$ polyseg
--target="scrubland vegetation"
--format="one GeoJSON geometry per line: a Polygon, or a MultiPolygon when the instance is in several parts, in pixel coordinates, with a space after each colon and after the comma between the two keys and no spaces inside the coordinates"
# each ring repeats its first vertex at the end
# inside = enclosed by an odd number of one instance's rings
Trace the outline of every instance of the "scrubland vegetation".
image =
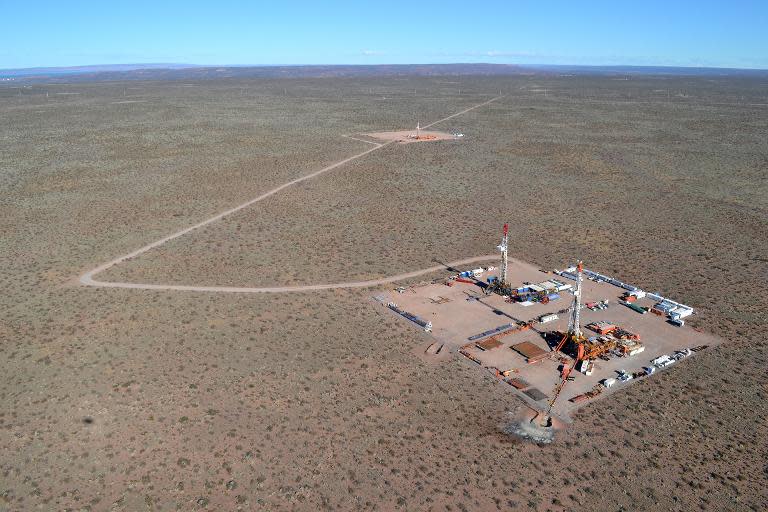
{"type": "Polygon", "coordinates": [[[0,388],[0,508],[11,510],[192,510],[196,509],[335,510],[764,510],[766,506],[766,298],[761,285],[768,270],[767,85],[755,79],[532,77],[249,80],[45,85],[19,91],[0,88],[0,219],[1,353],[5,369],[0,388]],[[339,135],[402,128],[440,118],[494,96],[501,90],[506,98],[438,127],[462,129],[464,141],[392,145],[105,272],[100,278],[141,282],[250,286],[344,281],[392,274],[493,251],[502,222],[511,222],[513,257],[556,268],[579,257],[595,268],[700,307],[690,326],[713,332],[728,342],[583,410],[551,447],[520,443],[500,433],[519,405],[511,393],[459,360],[428,366],[411,355],[422,334],[376,308],[366,290],[255,296],[98,289],[75,285],[83,271],[363,149],[365,144],[339,135]]]}

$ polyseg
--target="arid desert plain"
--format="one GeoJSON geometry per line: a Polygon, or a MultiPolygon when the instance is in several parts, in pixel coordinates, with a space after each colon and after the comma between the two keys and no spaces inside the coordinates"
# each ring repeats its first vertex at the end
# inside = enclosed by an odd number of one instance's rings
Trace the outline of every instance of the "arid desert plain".
{"type": "Polygon", "coordinates": [[[499,76],[175,80],[0,86],[0,358],[0,510],[314,510],[760,511],[768,509],[768,340],[768,84],[764,78],[632,76],[499,76]],[[434,363],[420,354],[428,336],[377,304],[373,296],[449,275],[447,270],[416,272],[494,253],[503,223],[510,223],[510,256],[545,269],[563,268],[581,258],[586,265],[652,290],[659,290],[697,309],[684,326],[718,338],[722,343],[579,409],[550,445],[536,444],[508,435],[505,428],[526,406],[506,385],[455,354],[434,363]],[[415,131],[417,123],[440,139],[406,144],[375,133],[415,131]]]}

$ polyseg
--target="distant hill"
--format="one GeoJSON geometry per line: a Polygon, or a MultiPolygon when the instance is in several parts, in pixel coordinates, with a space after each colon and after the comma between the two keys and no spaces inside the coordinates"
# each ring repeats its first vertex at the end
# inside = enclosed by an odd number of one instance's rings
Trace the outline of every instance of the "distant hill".
{"type": "Polygon", "coordinates": [[[0,70],[0,80],[29,83],[43,83],[142,80],[197,80],[227,78],[296,78],[414,76],[452,76],[471,75],[496,76],[546,74],[611,75],[619,76],[638,75],[717,76],[749,76],[768,77],[768,70],[748,70],[717,68],[646,67],[626,66],[579,66],[521,65],[474,63],[394,65],[322,65],[300,66],[203,66],[187,64],[159,64],[128,64],[49,68],[36,68],[0,70]]]}
{"type": "Polygon", "coordinates": [[[167,63],[153,63],[149,64],[117,64],[95,65],[64,67],[45,67],[10,69],[0,69],[0,77],[6,77],[55,76],[68,75],[89,74],[109,72],[126,72],[138,70],[177,70],[179,69],[201,67],[196,65],[167,63]]]}
{"type": "Polygon", "coordinates": [[[12,78],[16,81],[33,82],[73,82],[96,81],[141,80],[182,80],[232,78],[305,78],[330,77],[420,76],[501,75],[535,74],[539,72],[513,65],[479,63],[475,64],[378,65],[322,65],[300,66],[202,66],[175,64],[92,66],[65,68],[33,68],[14,70],[0,70],[0,78],[12,78]]]}
{"type": "Polygon", "coordinates": [[[745,76],[768,77],[768,69],[748,69],[728,68],[694,67],[650,66],[586,66],[564,65],[527,65],[528,69],[561,74],[596,75],[628,75],[661,76],[665,75],[676,76],[745,76]]]}

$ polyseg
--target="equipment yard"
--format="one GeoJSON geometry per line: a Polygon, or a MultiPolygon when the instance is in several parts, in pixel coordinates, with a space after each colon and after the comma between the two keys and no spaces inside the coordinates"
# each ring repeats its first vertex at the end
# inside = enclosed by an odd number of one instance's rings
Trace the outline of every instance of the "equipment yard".
{"type": "MultiPolygon", "coordinates": [[[[545,410],[561,380],[561,368],[570,366],[574,358],[554,350],[563,336],[554,334],[568,332],[568,314],[574,281],[523,262],[510,260],[508,279],[513,286],[521,286],[525,283],[552,283],[553,278],[561,289],[557,299],[533,302],[507,301],[500,294],[484,294],[485,283],[498,277],[496,269],[477,274],[477,279],[458,278],[394,291],[379,299],[385,304],[396,303],[400,309],[430,324],[431,334],[436,341],[422,343],[425,352],[434,345],[442,346],[439,354],[454,353],[487,371],[527,403],[538,410],[545,410]]],[[[675,326],[663,316],[651,313],[643,314],[620,303],[620,298],[627,290],[609,283],[584,279],[581,315],[582,325],[600,329],[596,324],[602,322],[624,330],[626,338],[638,336],[638,341],[628,341],[642,348],[620,355],[620,346],[608,351],[602,358],[594,358],[594,368],[590,375],[575,371],[552,410],[552,414],[566,420],[572,411],[594,399],[609,395],[657,370],[650,360],[681,351],[677,358],[681,360],[691,355],[684,350],[719,344],[717,337],[686,327],[675,326]],[[623,371],[634,376],[625,382],[618,378],[623,371]],[[584,395],[598,389],[593,398],[584,395]]],[[[632,303],[651,310],[657,302],[647,296],[632,303]]],[[[582,330],[588,338],[600,338],[600,332],[586,327],[582,330]]],[[[423,324],[412,322],[416,328],[424,328],[423,324]]]]}

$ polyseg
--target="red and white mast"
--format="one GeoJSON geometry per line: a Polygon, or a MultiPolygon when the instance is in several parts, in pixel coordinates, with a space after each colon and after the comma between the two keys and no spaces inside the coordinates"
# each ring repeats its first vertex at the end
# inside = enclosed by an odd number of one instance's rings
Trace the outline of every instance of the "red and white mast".
{"type": "Polygon", "coordinates": [[[500,273],[500,285],[505,288],[508,287],[508,224],[505,223],[503,229],[503,237],[501,243],[497,247],[501,253],[502,259],[500,273]]]}

